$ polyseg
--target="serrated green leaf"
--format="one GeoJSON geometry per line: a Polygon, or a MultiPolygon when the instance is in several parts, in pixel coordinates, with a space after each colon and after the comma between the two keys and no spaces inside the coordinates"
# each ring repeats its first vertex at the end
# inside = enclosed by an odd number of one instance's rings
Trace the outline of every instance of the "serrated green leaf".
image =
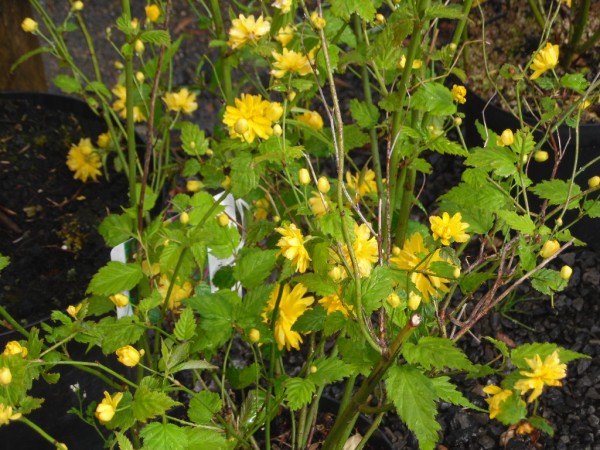
{"type": "Polygon", "coordinates": [[[317,387],[318,386],[326,385],[340,381],[354,373],[351,366],[336,358],[329,358],[321,357],[314,361],[312,365],[317,369],[313,372],[311,367],[311,372],[307,378],[313,381],[317,387]]]}
{"type": "Polygon", "coordinates": [[[143,276],[143,272],[140,264],[128,264],[114,261],[110,261],[107,265],[102,268],[94,275],[86,292],[98,295],[110,295],[118,293],[122,291],[131,289],[136,286],[143,276]]]}
{"type": "Polygon", "coordinates": [[[560,78],[560,86],[571,89],[575,91],[580,94],[583,94],[588,87],[589,83],[582,73],[574,73],[572,74],[566,74],[560,78]]]}
{"type": "Polygon", "coordinates": [[[452,340],[430,336],[423,336],[416,344],[409,342],[404,344],[401,351],[408,363],[421,365],[424,369],[429,370],[433,368],[439,369],[448,368],[470,370],[473,366],[464,353],[453,344],[452,340]]]}
{"type": "Polygon", "coordinates": [[[209,143],[205,136],[204,132],[196,124],[189,122],[185,122],[181,124],[181,138],[183,150],[190,156],[197,156],[204,155],[208,149],[209,143]]]}
{"type": "Polygon", "coordinates": [[[285,399],[290,409],[293,411],[297,410],[308,404],[311,400],[313,395],[316,391],[316,387],[313,381],[308,379],[295,377],[296,378],[291,378],[285,381],[285,399]]]}
{"type": "Polygon", "coordinates": [[[10,264],[10,258],[6,256],[0,254],[0,270],[2,270],[10,264]]]}
{"type": "Polygon", "coordinates": [[[274,269],[279,251],[277,250],[264,250],[256,248],[244,252],[241,257],[237,262],[233,273],[236,280],[240,281],[246,289],[251,289],[261,285],[274,269]]]}
{"type": "Polygon", "coordinates": [[[177,339],[181,341],[188,340],[193,338],[195,334],[196,322],[193,311],[190,307],[186,307],[180,315],[178,320],[175,326],[174,334],[177,339]]]}
{"type": "Polygon", "coordinates": [[[355,13],[365,21],[370,22],[375,18],[376,10],[371,0],[331,0],[331,10],[334,15],[348,21],[353,13],[355,13]]]}
{"type": "Polygon", "coordinates": [[[149,30],[141,33],[138,38],[144,42],[151,43],[159,45],[168,46],[170,43],[170,36],[168,31],[162,30],[149,30]]]}
{"type": "Polygon", "coordinates": [[[515,424],[526,417],[527,413],[527,409],[526,404],[517,393],[513,391],[512,395],[502,402],[499,414],[494,418],[507,426],[515,424]]]}
{"type": "Polygon", "coordinates": [[[523,269],[527,271],[532,270],[536,265],[536,255],[533,249],[533,247],[522,240],[519,244],[518,249],[519,256],[523,269]]]}
{"type": "Polygon", "coordinates": [[[588,200],[584,202],[583,210],[584,210],[588,217],[593,218],[599,218],[600,216],[600,199],[595,199],[597,200],[588,200]]]}
{"type": "MultiPolygon", "coordinates": [[[[329,212],[319,219],[319,223],[321,231],[326,234],[331,236],[339,241],[344,242],[344,237],[342,231],[342,219],[339,212],[329,212]]],[[[343,216],[344,221],[349,234],[349,238],[352,242],[355,239],[354,230],[355,223],[351,216],[353,215],[347,211],[343,216]]]]}
{"type": "MultiPolygon", "coordinates": [[[[532,187],[531,190],[542,199],[547,199],[550,205],[560,205],[566,203],[568,199],[578,195],[582,192],[580,188],[576,183],[572,184],[563,180],[556,179],[552,180],[546,180],[532,187]]],[[[578,205],[578,201],[571,201],[569,204],[568,209],[576,208],[578,205]]]]}
{"type": "Polygon", "coordinates": [[[394,91],[389,94],[377,103],[383,109],[388,112],[393,112],[398,111],[402,109],[401,96],[399,93],[394,91]]]}
{"type": "Polygon", "coordinates": [[[166,393],[156,390],[152,390],[145,386],[141,385],[135,392],[132,404],[132,410],[134,418],[139,421],[144,422],[151,418],[162,414],[179,403],[170,398],[166,393]]]}
{"type": "Polygon", "coordinates": [[[444,137],[439,137],[428,142],[428,145],[430,149],[437,152],[441,154],[447,154],[461,156],[465,157],[469,156],[469,153],[463,146],[444,137]]]}
{"type": "Polygon", "coordinates": [[[121,433],[116,433],[117,441],[117,442],[119,446],[119,450],[134,450],[134,449],[133,445],[125,435],[121,433]]]}
{"type": "Polygon", "coordinates": [[[188,360],[170,369],[173,374],[180,371],[189,370],[213,370],[217,368],[217,367],[204,360],[188,360]]]}
{"type": "Polygon", "coordinates": [[[355,372],[360,373],[366,376],[377,361],[379,356],[375,350],[364,342],[364,340],[356,342],[350,339],[338,339],[338,347],[343,361],[352,366],[355,372]]]}
{"type": "Polygon", "coordinates": [[[485,272],[469,273],[460,279],[459,284],[460,288],[464,294],[469,294],[474,292],[486,281],[495,278],[495,275],[490,273],[485,272]]]}
{"type": "Polygon", "coordinates": [[[548,421],[542,417],[538,416],[528,417],[527,421],[534,427],[546,433],[551,437],[554,437],[554,430],[548,421]]]}
{"type": "Polygon", "coordinates": [[[347,152],[351,150],[356,148],[360,148],[370,142],[370,137],[356,125],[352,124],[344,126],[343,132],[344,138],[344,150],[347,152]]]}
{"type": "Polygon", "coordinates": [[[319,305],[305,311],[296,321],[292,326],[292,330],[300,332],[305,333],[313,332],[322,330],[327,316],[325,309],[319,305]]]}
{"type": "Polygon", "coordinates": [[[188,437],[184,428],[178,426],[170,423],[152,422],[144,427],[140,432],[144,445],[144,449],[149,450],[186,450],[188,447],[188,437]]]}
{"type": "Polygon", "coordinates": [[[81,86],[78,80],[72,77],[65,75],[58,75],[53,79],[53,83],[65,93],[77,93],[82,90],[81,86]]]}
{"type": "Polygon", "coordinates": [[[442,400],[455,405],[470,408],[482,412],[486,412],[472,403],[457,390],[457,386],[450,382],[450,377],[446,376],[441,376],[430,379],[439,398],[442,400]]]}
{"type": "Polygon", "coordinates": [[[562,291],[568,285],[568,281],[563,279],[558,271],[549,269],[541,269],[532,276],[531,281],[531,286],[538,291],[546,295],[552,295],[556,292],[562,291]]]}
{"type": "Polygon", "coordinates": [[[329,276],[321,276],[315,273],[307,273],[295,278],[295,280],[303,284],[309,291],[314,292],[318,296],[326,296],[333,295],[337,293],[337,286],[329,276]]]}
{"type": "MultiPolygon", "coordinates": [[[[369,277],[363,279],[361,283],[362,301],[363,308],[367,314],[369,314],[380,307],[382,303],[392,291],[392,287],[394,282],[394,273],[389,267],[381,266],[377,266],[371,273],[369,277]]],[[[351,295],[347,298],[353,298],[351,295]]]]}
{"type": "Polygon", "coordinates": [[[102,221],[98,229],[108,246],[114,247],[124,242],[134,235],[130,232],[133,228],[133,219],[127,214],[111,214],[102,221]]]}
{"type": "Polygon", "coordinates": [[[484,337],[484,339],[485,339],[492,343],[500,352],[503,356],[503,357],[507,358],[511,355],[509,355],[509,351],[507,345],[503,342],[495,339],[488,336],[484,337]]]}
{"type": "Polygon", "coordinates": [[[448,5],[442,4],[435,4],[428,7],[425,12],[425,18],[428,19],[442,18],[447,19],[459,19],[465,16],[462,10],[462,6],[458,4],[452,4],[448,5]]]}
{"type": "Polygon", "coordinates": [[[522,216],[515,212],[506,210],[498,211],[498,216],[511,228],[523,234],[533,234],[536,228],[534,223],[530,217],[526,215],[522,216]]]}
{"type": "Polygon", "coordinates": [[[139,322],[138,316],[128,316],[117,319],[113,317],[108,317],[101,319],[96,328],[101,340],[100,339],[102,350],[105,354],[113,353],[119,348],[128,345],[136,343],[144,332],[145,328],[143,324],[139,322]]]}
{"type": "Polygon", "coordinates": [[[222,406],[222,401],[218,393],[207,391],[201,391],[191,399],[188,410],[188,417],[194,422],[200,425],[203,425],[209,423],[215,414],[221,410],[222,406]]]}
{"type": "Polygon", "coordinates": [[[222,450],[228,448],[228,443],[224,434],[213,430],[200,428],[184,428],[188,437],[188,445],[187,449],[191,450],[195,449],[210,450],[222,450]]]}
{"type": "Polygon", "coordinates": [[[415,109],[429,113],[433,116],[447,116],[456,113],[456,104],[453,102],[451,93],[449,89],[441,83],[434,82],[430,82],[423,85],[419,88],[417,90],[411,98],[412,105],[415,109]]]}
{"type": "Polygon", "coordinates": [[[500,148],[489,149],[478,148],[466,158],[465,164],[484,170],[488,172],[492,172],[496,175],[503,177],[507,177],[516,174],[517,170],[516,165],[518,161],[518,157],[509,149],[505,147],[498,147],[500,148]]]}
{"type": "Polygon", "coordinates": [[[226,373],[227,379],[234,389],[244,389],[253,384],[259,385],[259,381],[261,376],[261,367],[258,363],[254,363],[241,369],[233,367],[227,368],[226,373]]]}
{"type": "Polygon", "coordinates": [[[386,384],[388,394],[395,406],[398,414],[401,419],[416,436],[421,450],[433,450],[438,440],[438,433],[441,429],[440,425],[435,419],[437,413],[436,402],[439,398],[432,382],[415,367],[408,364],[400,366],[394,366],[390,368],[387,375],[386,384]]]}
{"type": "Polygon", "coordinates": [[[379,118],[380,116],[379,111],[376,106],[357,99],[352,99],[350,102],[350,111],[353,118],[356,122],[361,128],[369,129],[374,126],[378,124],[379,118]]]}
{"type": "Polygon", "coordinates": [[[230,174],[231,180],[232,193],[235,198],[241,198],[248,194],[253,189],[257,187],[260,174],[257,170],[257,166],[253,163],[252,156],[248,153],[243,153],[232,161],[230,174]]]}
{"type": "Polygon", "coordinates": [[[512,350],[511,355],[511,360],[514,365],[520,369],[525,370],[530,370],[531,368],[524,359],[534,359],[537,354],[541,359],[543,361],[556,350],[559,350],[559,359],[561,363],[567,363],[573,360],[583,358],[588,358],[590,356],[559,347],[555,344],[551,343],[527,343],[529,344],[524,344],[512,350]]]}

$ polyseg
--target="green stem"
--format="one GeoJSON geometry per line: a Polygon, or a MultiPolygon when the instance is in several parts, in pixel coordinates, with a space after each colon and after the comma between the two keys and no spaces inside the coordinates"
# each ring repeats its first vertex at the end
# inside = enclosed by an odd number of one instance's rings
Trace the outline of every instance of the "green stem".
{"type": "Polygon", "coordinates": [[[535,19],[537,23],[542,30],[546,27],[545,26],[546,21],[539,8],[537,4],[537,0],[528,0],[529,5],[533,13],[535,19]]]}
{"type": "MultiPolygon", "coordinates": [[[[125,66],[126,107],[127,124],[126,128],[127,136],[128,168],[129,180],[129,190],[130,204],[134,209],[137,205],[136,182],[137,181],[136,172],[136,166],[137,160],[135,136],[135,125],[133,113],[134,105],[134,86],[133,75],[134,40],[131,36],[127,36],[128,45],[124,54],[125,66]]],[[[124,16],[129,20],[131,16],[130,0],[122,0],[122,7],[124,16]]]]}
{"type": "Polygon", "coordinates": [[[416,178],[416,170],[409,167],[404,170],[406,170],[406,175],[403,186],[403,192],[395,239],[397,245],[402,246],[406,237],[408,226],[410,212],[413,201],[413,196],[416,178]]]}
{"type": "Polygon", "coordinates": [[[27,330],[18,323],[8,312],[4,307],[0,305],[0,315],[17,331],[26,338],[28,339],[30,334],[27,330]]]}
{"type": "MultiPolygon", "coordinates": [[[[268,383],[266,392],[265,407],[267,416],[265,422],[265,450],[271,450],[271,430],[270,411],[271,391],[273,379],[275,371],[276,356],[275,343],[271,344],[271,356],[269,362],[269,368],[268,383]]],[[[278,293],[271,319],[271,331],[274,336],[275,325],[279,314],[279,307],[283,292],[283,286],[280,284],[278,288],[278,293]]]]}
{"type": "Polygon", "coordinates": [[[362,450],[372,435],[378,428],[382,420],[385,413],[386,412],[380,412],[375,419],[364,436],[363,437],[356,448],[356,450],[362,450]]]}
{"type": "Polygon", "coordinates": [[[464,0],[463,7],[462,11],[463,15],[456,25],[452,41],[452,44],[458,46],[458,45],[463,37],[463,31],[465,30],[465,26],[470,12],[472,7],[473,0],[464,0]]]}
{"type": "Polygon", "coordinates": [[[568,45],[566,54],[562,65],[566,68],[570,67],[572,61],[576,50],[583,34],[584,29],[588,22],[589,18],[589,12],[591,4],[591,0],[581,0],[581,3],[577,2],[580,6],[578,9],[574,27],[573,28],[573,32],[568,45]]]}
{"type": "Polygon", "coordinates": [[[360,406],[367,401],[369,396],[377,386],[389,368],[396,363],[397,356],[402,346],[415,329],[421,324],[421,317],[415,313],[410,319],[406,326],[401,330],[385,353],[381,355],[379,360],[367,378],[353,397],[337,418],[321,450],[337,450],[343,446],[358,416],[360,406]]]}
{"type": "MultiPolygon", "coordinates": [[[[27,425],[35,431],[53,446],[57,448],[60,443],[59,441],[55,439],[51,436],[45,431],[36,424],[25,417],[23,415],[19,420],[27,425]]],[[[66,449],[66,446],[62,447],[66,449]]]]}
{"type": "Polygon", "coordinates": [[[126,384],[135,389],[137,389],[137,385],[113,370],[107,367],[102,364],[95,362],[73,361],[61,361],[49,362],[41,360],[31,362],[33,366],[39,365],[42,366],[50,365],[51,366],[60,365],[64,365],[73,366],[80,369],[85,366],[90,367],[95,367],[104,371],[108,373],[122,382],[126,384]]]}
{"type": "MultiPolygon", "coordinates": [[[[234,100],[233,95],[231,68],[227,54],[227,47],[222,46],[220,50],[220,55],[221,71],[220,76],[221,76],[225,99],[227,104],[232,104],[234,100]]],[[[211,0],[210,5],[211,12],[216,34],[218,39],[223,41],[227,41],[227,34],[225,29],[221,12],[219,0],[211,0]]]]}

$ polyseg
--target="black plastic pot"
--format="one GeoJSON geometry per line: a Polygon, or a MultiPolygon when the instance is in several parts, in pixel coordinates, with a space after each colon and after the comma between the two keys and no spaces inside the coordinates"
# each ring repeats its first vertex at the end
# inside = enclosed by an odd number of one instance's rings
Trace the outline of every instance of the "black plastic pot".
{"type": "MultiPolygon", "coordinates": [[[[463,122],[464,136],[468,147],[482,146],[483,142],[475,126],[476,120],[484,124],[499,135],[506,129],[515,130],[519,128],[519,121],[510,113],[488,102],[469,89],[466,103],[462,109],[466,116],[463,122]]],[[[579,128],[579,152],[577,164],[577,168],[583,167],[595,158],[600,156],[600,124],[581,124],[579,128]]],[[[565,180],[569,179],[573,171],[575,163],[575,129],[562,124],[554,135],[554,139],[559,139],[563,146],[567,143],[565,156],[561,162],[556,177],[565,180]]],[[[597,238],[600,228],[600,218],[593,219],[585,218],[574,225],[571,230],[573,235],[585,242],[596,251],[600,253],[600,243],[597,238]]],[[[548,151],[550,158],[544,163],[531,162],[529,166],[528,175],[536,183],[549,178],[554,164],[554,156],[552,151],[548,151]]],[[[587,181],[591,176],[600,175],[600,162],[589,167],[574,179],[581,186],[587,188],[587,181]]],[[[565,223],[577,215],[571,210],[565,217],[565,223]]],[[[534,207],[542,203],[532,198],[534,207]]],[[[525,121],[533,123],[533,119],[525,117],[525,121]]],[[[536,136],[537,141],[541,136],[536,136]]]]}

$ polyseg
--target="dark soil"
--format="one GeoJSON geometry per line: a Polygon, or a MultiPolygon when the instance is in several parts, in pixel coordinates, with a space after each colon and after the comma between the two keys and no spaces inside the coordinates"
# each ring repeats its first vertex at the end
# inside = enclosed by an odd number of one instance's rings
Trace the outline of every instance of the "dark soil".
{"type": "Polygon", "coordinates": [[[63,98],[35,96],[19,99],[0,97],[0,227],[2,235],[0,242],[0,253],[10,257],[12,263],[0,273],[0,302],[15,317],[29,323],[47,316],[52,309],[62,309],[83,300],[88,283],[94,274],[109,258],[109,250],[96,230],[102,219],[111,211],[116,211],[127,202],[127,182],[125,177],[111,170],[111,179],[85,183],[75,179],[66,165],[66,157],[72,143],[78,143],[80,138],[89,137],[94,142],[99,134],[106,131],[102,123],[83,103],[63,98]]]}

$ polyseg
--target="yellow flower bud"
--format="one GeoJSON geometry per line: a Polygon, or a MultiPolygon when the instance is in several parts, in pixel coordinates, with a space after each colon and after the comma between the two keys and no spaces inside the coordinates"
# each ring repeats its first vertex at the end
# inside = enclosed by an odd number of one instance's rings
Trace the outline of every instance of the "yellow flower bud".
{"type": "Polygon", "coordinates": [[[330,184],[328,178],[324,176],[323,176],[318,179],[318,189],[321,193],[325,194],[329,192],[330,190],[330,184]]]}
{"type": "Polygon", "coordinates": [[[562,267],[560,271],[560,275],[563,280],[569,280],[571,276],[573,271],[571,267],[567,265],[566,265],[562,267]]]}
{"type": "Polygon", "coordinates": [[[320,30],[321,29],[325,28],[326,24],[326,20],[322,17],[319,15],[317,11],[313,11],[311,14],[310,19],[315,28],[320,30]]]}
{"type": "Polygon", "coordinates": [[[118,307],[123,307],[129,304],[129,297],[126,295],[119,293],[113,295],[109,297],[112,302],[118,307]]]}
{"type": "Polygon", "coordinates": [[[395,293],[390,293],[392,294],[389,294],[386,300],[389,305],[393,308],[397,308],[400,304],[400,300],[399,296],[395,293]]]}
{"type": "Polygon", "coordinates": [[[453,121],[454,125],[457,126],[461,126],[463,121],[461,117],[455,117],[453,121]]]}
{"type": "Polygon", "coordinates": [[[513,144],[514,140],[514,135],[511,129],[505,129],[500,136],[497,141],[497,145],[502,146],[509,146],[513,144]]]}
{"type": "Polygon", "coordinates": [[[259,342],[260,338],[260,331],[257,329],[254,328],[250,330],[249,334],[249,338],[250,342],[255,343],[259,342]]]}
{"type": "Polygon", "coordinates": [[[277,124],[276,123],[273,127],[273,134],[276,136],[281,136],[283,131],[281,125],[277,124]]]}
{"type": "Polygon", "coordinates": [[[135,19],[131,20],[130,24],[133,29],[137,29],[139,26],[139,20],[137,18],[133,18],[135,19]]]}
{"type": "Polygon", "coordinates": [[[144,44],[140,39],[136,40],[134,44],[134,48],[137,54],[141,54],[144,52],[145,48],[145,46],[144,44]]]}
{"type": "Polygon", "coordinates": [[[313,374],[317,372],[318,370],[318,368],[314,365],[313,364],[310,368],[310,373],[314,373],[313,374]]]}
{"type": "Polygon", "coordinates": [[[454,270],[453,274],[454,278],[459,278],[461,274],[461,269],[460,267],[456,267],[454,270]]]}
{"type": "Polygon", "coordinates": [[[281,220],[282,219],[278,216],[273,216],[273,222],[275,223],[279,223],[281,220]]]}
{"type": "Polygon", "coordinates": [[[548,152],[547,152],[543,150],[539,150],[534,153],[534,158],[536,162],[543,162],[547,161],[549,157],[548,152]]]}
{"type": "Polygon", "coordinates": [[[600,176],[593,176],[588,180],[588,184],[589,188],[594,188],[600,185],[600,176]]]}
{"type": "Polygon", "coordinates": [[[75,11],[81,11],[84,7],[84,3],[81,1],[75,1],[72,6],[72,9],[75,11]]]}
{"type": "Polygon", "coordinates": [[[186,225],[189,221],[189,214],[185,211],[181,213],[179,217],[179,221],[184,225],[186,225]]]}
{"type": "Polygon", "coordinates": [[[143,83],[145,79],[145,75],[140,71],[137,71],[135,75],[136,80],[140,83],[143,83]]]}
{"type": "Polygon", "coordinates": [[[417,310],[420,305],[422,299],[419,295],[413,292],[410,292],[408,300],[408,307],[413,311],[417,310]]]}
{"type": "Polygon", "coordinates": [[[107,148],[109,145],[111,140],[111,136],[110,132],[106,132],[100,134],[97,139],[97,146],[103,149],[107,148]]]}
{"type": "Polygon", "coordinates": [[[200,191],[203,187],[203,183],[199,180],[191,179],[186,182],[186,189],[191,192],[196,192],[200,191]]]}
{"type": "Polygon", "coordinates": [[[208,148],[205,152],[205,154],[209,157],[213,156],[214,153],[212,149],[208,148]]]}
{"type": "Polygon", "coordinates": [[[392,248],[392,252],[393,256],[398,256],[400,255],[401,249],[397,246],[394,245],[392,248]]]}
{"type": "Polygon", "coordinates": [[[31,18],[28,17],[23,20],[21,24],[22,30],[29,33],[33,33],[37,31],[39,27],[37,22],[31,18]]]}
{"type": "Polygon", "coordinates": [[[563,225],[563,221],[562,218],[558,217],[560,218],[556,219],[556,222],[555,222],[558,227],[559,225],[559,227],[563,225]]]}
{"type": "Polygon", "coordinates": [[[247,120],[243,118],[241,118],[236,121],[234,128],[235,132],[241,135],[242,135],[249,130],[249,124],[247,120]]]}
{"type": "Polygon", "coordinates": [[[229,176],[230,175],[226,175],[221,185],[224,189],[228,189],[231,185],[231,180],[229,176]]]}
{"type": "Polygon", "coordinates": [[[290,102],[294,100],[296,97],[297,93],[294,91],[289,91],[287,95],[287,97],[290,102]]]}
{"type": "Polygon", "coordinates": [[[309,171],[305,168],[301,168],[299,171],[298,175],[299,177],[299,181],[301,185],[307,185],[311,182],[309,171]]]}
{"type": "Polygon", "coordinates": [[[226,227],[230,223],[230,219],[228,215],[225,213],[221,213],[217,218],[218,222],[221,227],[226,227]]]}
{"type": "Polygon", "coordinates": [[[119,362],[129,367],[135,367],[139,362],[141,357],[144,353],[144,349],[139,351],[130,345],[127,345],[116,350],[116,354],[119,362]]]}
{"type": "Polygon", "coordinates": [[[382,24],[385,23],[386,20],[383,14],[379,13],[375,15],[375,20],[378,24],[382,24]]]}
{"type": "Polygon", "coordinates": [[[57,443],[56,446],[57,450],[68,450],[68,448],[66,444],[64,443],[57,443]]]}
{"type": "Polygon", "coordinates": [[[77,319],[77,316],[82,307],[82,303],[79,303],[79,304],[75,306],[73,305],[69,305],[66,310],[69,315],[75,319],[77,319]]]}
{"type": "Polygon", "coordinates": [[[450,43],[452,44],[449,44],[448,48],[453,52],[455,52],[457,48],[457,45],[454,43],[450,43]]]}
{"type": "Polygon", "coordinates": [[[113,65],[117,70],[123,70],[124,66],[120,61],[115,61],[113,65]]]}
{"type": "Polygon", "coordinates": [[[148,21],[152,22],[156,22],[160,16],[161,12],[160,13],[160,9],[157,4],[152,4],[150,5],[145,7],[145,11],[146,15],[148,21]]]}
{"type": "Polygon", "coordinates": [[[2,367],[4,368],[0,368],[0,383],[1,385],[6,386],[10,384],[12,380],[12,374],[9,368],[7,367],[2,367]]]}
{"type": "Polygon", "coordinates": [[[97,407],[95,413],[95,417],[101,422],[109,422],[115,415],[118,404],[121,400],[123,396],[123,392],[119,392],[111,396],[108,392],[104,391],[104,398],[101,402],[97,407]]]}
{"type": "Polygon", "coordinates": [[[6,356],[16,355],[20,354],[22,357],[26,357],[28,352],[27,348],[23,346],[18,342],[16,341],[11,341],[6,344],[5,349],[2,354],[6,356]]]}
{"type": "Polygon", "coordinates": [[[544,258],[548,258],[556,254],[560,247],[559,241],[555,240],[549,240],[544,243],[544,244],[541,251],[540,250],[540,255],[544,258]]]}

